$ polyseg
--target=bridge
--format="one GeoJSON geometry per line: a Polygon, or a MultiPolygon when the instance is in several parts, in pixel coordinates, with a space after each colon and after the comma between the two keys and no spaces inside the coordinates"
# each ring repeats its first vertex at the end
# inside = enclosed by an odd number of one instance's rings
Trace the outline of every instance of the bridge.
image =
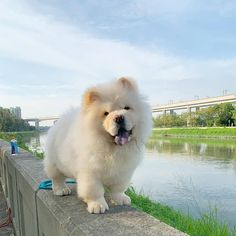
{"type": "MultiPolygon", "coordinates": [[[[156,113],[161,112],[165,115],[169,110],[170,114],[173,114],[175,110],[181,110],[186,109],[189,113],[193,109],[199,110],[199,109],[203,107],[207,107],[219,104],[228,103],[236,103],[236,92],[235,94],[231,94],[222,96],[213,97],[197,99],[188,101],[184,101],[173,103],[162,105],[153,106],[152,109],[152,113],[156,113]]],[[[35,125],[36,129],[39,129],[39,123],[43,121],[48,121],[53,120],[55,124],[55,122],[60,118],[57,116],[48,116],[50,117],[32,118],[28,118],[24,119],[25,121],[30,122],[35,122],[35,125]]]]}
{"type": "Polygon", "coordinates": [[[24,121],[29,122],[33,122],[35,123],[35,127],[38,131],[39,127],[39,123],[43,121],[54,121],[54,123],[60,118],[57,116],[48,116],[50,117],[46,117],[36,118],[37,117],[33,118],[28,118],[24,119],[24,121]]]}
{"type": "Polygon", "coordinates": [[[219,104],[228,103],[236,103],[236,93],[234,94],[227,95],[221,96],[213,97],[197,99],[193,100],[173,103],[162,105],[153,106],[152,108],[152,112],[155,113],[161,112],[165,115],[168,110],[170,113],[171,114],[173,114],[175,110],[181,110],[186,109],[189,113],[193,108],[197,110],[198,110],[203,107],[207,107],[219,104]]]}

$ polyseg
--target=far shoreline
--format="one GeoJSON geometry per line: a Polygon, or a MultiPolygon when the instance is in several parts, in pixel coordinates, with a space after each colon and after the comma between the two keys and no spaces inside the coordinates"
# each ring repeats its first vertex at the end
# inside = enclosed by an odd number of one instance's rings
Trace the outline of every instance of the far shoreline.
{"type": "Polygon", "coordinates": [[[160,138],[189,138],[210,139],[236,139],[236,127],[170,127],[166,128],[153,128],[151,139],[160,138]]]}

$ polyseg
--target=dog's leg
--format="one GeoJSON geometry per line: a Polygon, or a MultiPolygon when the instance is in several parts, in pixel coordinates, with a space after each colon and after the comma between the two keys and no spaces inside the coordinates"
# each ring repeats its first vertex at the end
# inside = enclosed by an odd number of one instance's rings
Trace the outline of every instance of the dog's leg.
{"type": "Polygon", "coordinates": [[[94,176],[88,175],[90,176],[79,176],[77,182],[78,182],[77,186],[77,190],[78,196],[84,200],[87,204],[87,208],[88,212],[93,213],[103,213],[107,210],[109,209],[108,205],[104,197],[104,189],[102,183],[94,176]]]}
{"type": "Polygon", "coordinates": [[[69,195],[71,194],[71,190],[70,189],[65,183],[65,176],[61,174],[56,175],[58,176],[51,177],[52,181],[52,188],[55,195],[64,196],[69,195]]]}
{"type": "Polygon", "coordinates": [[[131,205],[131,200],[129,196],[128,196],[124,193],[128,186],[128,184],[118,184],[114,185],[110,187],[111,195],[112,200],[114,201],[116,205],[131,205]]]}
{"type": "Polygon", "coordinates": [[[45,167],[45,171],[50,179],[52,180],[52,188],[55,195],[57,195],[62,196],[71,194],[71,191],[69,187],[65,184],[65,180],[66,178],[55,166],[48,162],[46,162],[45,167]]]}

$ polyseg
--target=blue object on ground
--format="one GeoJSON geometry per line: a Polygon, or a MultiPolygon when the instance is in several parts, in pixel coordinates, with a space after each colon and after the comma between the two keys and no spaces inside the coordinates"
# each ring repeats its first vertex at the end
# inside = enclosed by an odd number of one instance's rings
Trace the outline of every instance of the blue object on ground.
{"type": "Polygon", "coordinates": [[[17,141],[14,139],[13,138],[10,142],[11,146],[11,154],[18,154],[19,152],[17,144],[17,141]]]}
{"type": "MultiPolygon", "coordinates": [[[[50,190],[52,190],[52,180],[46,180],[42,181],[39,185],[39,189],[50,190]]],[[[67,179],[65,182],[68,184],[75,184],[76,182],[76,180],[72,179],[67,179]]]]}

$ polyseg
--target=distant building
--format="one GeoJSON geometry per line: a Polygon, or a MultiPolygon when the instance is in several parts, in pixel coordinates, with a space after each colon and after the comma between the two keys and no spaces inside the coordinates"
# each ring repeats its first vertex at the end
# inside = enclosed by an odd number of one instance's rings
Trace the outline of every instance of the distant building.
{"type": "Polygon", "coordinates": [[[10,107],[10,112],[16,116],[17,118],[21,118],[21,108],[18,106],[14,107],[10,107]]]}

